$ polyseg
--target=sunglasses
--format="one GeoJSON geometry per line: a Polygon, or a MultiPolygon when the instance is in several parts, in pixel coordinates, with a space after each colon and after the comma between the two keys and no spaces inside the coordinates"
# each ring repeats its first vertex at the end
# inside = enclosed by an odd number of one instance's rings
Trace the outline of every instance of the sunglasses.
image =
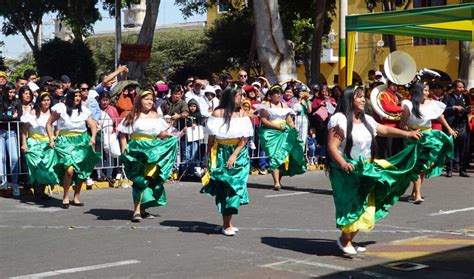
{"type": "Polygon", "coordinates": [[[247,75],[239,75],[239,77],[247,77],[247,75]]]}
{"type": "Polygon", "coordinates": [[[86,91],[90,89],[88,88],[81,88],[80,87],[81,91],[86,91]]]}

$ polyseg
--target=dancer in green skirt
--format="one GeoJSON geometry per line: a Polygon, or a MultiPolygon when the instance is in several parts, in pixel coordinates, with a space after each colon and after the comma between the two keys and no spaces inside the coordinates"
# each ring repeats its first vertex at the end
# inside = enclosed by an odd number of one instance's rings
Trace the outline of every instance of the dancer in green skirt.
{"type": "Polygon", "coordinates": [[[238,228],[233,226],[231,222],[232,216],[239,213],[240,205],[247,204],[249,200],[247,189],[247,184],[250,168],[250,164],[247,146],[248,137],[253,136],[253,129],[251,121],[244,110],[240,109],[242,98],[242,93],[241,88],[235,87],[227,87],[224,91],[219,105],[214,111],[208,120],[206,125],[206,129],[208,136],[208,146],[207,151],[208,167],[206,173],[202,179],[204,185],[200,192],[215,196],[215,201],[219,211],[222,215],[223,221],[222,233],[227,236],[233,236],[238,232],[238,228]]]}
{"type": "Polygon", "coordinates": [[[287,107],[287,105],[281,102],[281,97],[282,91],[281,86],[277,85],[270,88],[269,92],[270,100],[260,107],[260,115],[263,126],[259,131],[259,139],[261,144],[269,158],[269,170],[271,171],[274,182],[273,188],[278,192],[281,188],[280,182],[282,175],[286,175],[291,176],[304,173],[306,170],[306,164],[304,150],[304,144],[298,135],[292,116],[294,113],[292,109],[287,107]]]}
{"type": "Polygon", "coordinates": [[[378,124],[372,117],[364,114],[365,100],[363,88],[347,87],[336,109],[336,113],[331,118],[328,125],[329,176],[333,190],[333,194],[336,210],[336,223],[338,228],[342,230],[342,235],[337,241],[338,246],[344,253],[352,255],[365,251],[365,247],[356,247],[352,241],[359,230],[373,230],[376,221],[387,216],[389,208],[396,203],[412,181],[416,180],[420,174],[430,168],[435,168],[443,165],[446,159],[452,152],[452,141],[444,134],[438,131],[429,132],[411,131],[406,131],[378,124]],[[410,138],[418,141],[407,147],[401,152],[392,157],[385,160],[374,160],[376,135],[391,137],[397,137],[410,138]]]}
{"type": "Polygon", "coordinates": [[[58,160],[54,150],[49,147],[49,140],[46,129],[46,124],[50,116],[51,98],[48,92],[42,92],[38,97],[35,104],[34,109],[21,116],[22,127],[21,132],[21,151],[25,153],[25,157],[28,168],[29,180],[31,184],[35,186],[35,196],[39,198],[50,199],[44,192],[46,185],[54,185],[59,184],[59,177],[54,173],[54,168],[58,160]]]}
{"type": "Polygon", "coordinates": [[[58,161],[55,167],[55,174],[62,179],[62,183],[64,190],[62,206],[66,210],[70,204],[76,206],[85,206],[79,198],[82,185],[85,179],[90,176],[97,162],[100,161],[100,155],[94,151],[96,133],[97,131],[97,125],[91,117],[91,112],[81,103],[81,92],[78,90],[71,90],[66,94],[65,103],[59,103],[53,106],[51,110],[51,114],[46,125],[50,148],[54,149],[58,161]],[[73,181],[75,183],[74,196],[72,203],[69,200],[69,189],[73,181]],[[53,131],[53,123],[57,121],[58,136],[55,139],[53,131]],[[92,136],[87,135],[87,126],[91,129],[92,136]]]}
{"type": "Polygon", "coordinates": [[[155,217],[144,210],[147,208],[157,206],[164,206],[167,202],[165,190],[163,186],[165,181],[171,176],[172,171],[177,155],[177,137],[173,136],[166,131],[169,127],[165,120],[159,116],[154,105],[155,95],[152,91],[146,90],[137,95],[134,100],[133,110],[129,113],[119,126],[120,138],[122,153],[120,160],[124,165],[125,174],[133,181],[132,192],[134,204],[134,211],[132,217],[132,222],[139,222],[144,218],[152,218],[155,217]],[[129,139],[127,144],[127,135],[129,139]]]}

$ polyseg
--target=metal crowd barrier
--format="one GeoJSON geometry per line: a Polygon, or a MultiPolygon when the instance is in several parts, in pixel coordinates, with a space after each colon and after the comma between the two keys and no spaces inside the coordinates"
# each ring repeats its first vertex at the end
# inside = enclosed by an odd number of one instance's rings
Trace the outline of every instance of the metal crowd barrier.
{"type": "MultiPolygon", "coordinates": [[[[178,155],[175,164],[175,170],[182,175],[198,175],[203,174],[205,168],[207,144],[207,136],[204,130],[206,119],[202,119],[202,125],[197,125],[197,119],[190,117],[192,126],[185,128],[179,120],[174,124],[170,125],[169,133],[170,132],[179,138],[178,143],[178,155]]],[[[21,123],[17,121],[10,122],[0,122],[0,124],[6,124],[7,130],[0,129],[0,184],[8,180],[11,182],[17,177],[19,184],[26,184],[28,180],[28,173],[24,155],[21,151],[21,123]]],[[[121,119],[103,119],[99,121],[99,128],[96,140],[95,150],[101,153],[103,160],[96,165],[95,169],[96,175],[110,178],[124,176],[123,168],[116,153],[111,151],[111,143],[105,143],[103,139],[111,139],[104,133],[117,133],[116,129],[117,123],[120,123],[121,119]]],[[[268,158],[259,142],[258,135],[258,130],[261,126],[253,124],[255,133],[253,138],[249,139],[249,154],[252,164],[257,165],[259,160],[264,164],[264,160],[268,158]]],[[[308,132],[308,119],[304,116],[295,116],[295,123],[301,138],[305,143],[305,151],[306,149],[306,139],[308,132]]],[[[112,141],[119,140],[113,137],[112,141]]]]}

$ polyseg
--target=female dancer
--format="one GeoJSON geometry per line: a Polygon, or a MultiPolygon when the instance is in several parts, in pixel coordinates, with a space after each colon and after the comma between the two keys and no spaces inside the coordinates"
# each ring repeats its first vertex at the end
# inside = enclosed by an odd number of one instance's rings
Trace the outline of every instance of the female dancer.
{"type": "Polygon", "coordinates": [[[54,150],[50,148],[46,128],[46,124],[50,116],[51,98],[48,92],[42,92],[38,97],[33,109],[25,114],[21,117],[22,126],[21,135],[21,151],[25,153],[25,157],[28,168],[29,179],[31,184],[35,186],[35,196],[45,199],[51,198],[43,192],[45,185],[54,185],[59,184],[59,179],[54,171],[54,167],[58,161],[54,150]]]}
{"type": "Polygon", "coordinates": [[[282,175],[287,175],[291,176],[304,173],[306,169],[306,164],[303,147],[303,142],[298,136],[291,114],[294,114],[293,110],[287,107],[281,100],[282,88],[278,85],[272,87],[269,91],[269,95],[270,101],[265,103],[260,109],[261,123],[263,124],[263,128],[259,130],[259,138],[264,149],[269,158],[269,170],[272,171],[272,175],[274,182],[273,188],[278,192],[281,188],[280,180],[282,175]]]}
{"type": "Polygon", "coordinates": [[[426,134],[421,138],[422,134],[418,131],[405,131],[379,124],[371,117],[364,114],[365,99],[363,88],[349,87],[345,91],[336,109],[336,114],[331,117],[328,126],[328,151],[331,159],[329,163],[329,175],[331,182],[336,209],[336,224],[342,231],[342,235],[337,241],[338,246],[344,253],[353,255],[366,250],[362,247],[355,247],[352,242],[355,236],[359,230],[372,230],[376,221],[387,216],[389,208],[398,201],[399,197],[404,193],[411,181],[416,179],[428,166],[443,166],[446,157],[450,152],[446,144],[450,140],[445,134],[426,134]],[[375,153],[375,135],[419,139],[416,143],[406,148],[395,156],[386,160],[372,160],[375,153]]]}
{"type": "Polygon", "coordinates": [[[81,92],[78,90],[71,90],[66,94],[65,103],[58,103],[52,107],[50,116],[46,125],[46,128],[49,139],[49,145],[55,152],[58,159],[58,163],[55,168],[56,175],[61,178],[64,190],[62,206],[66,210],[70,204],[76,206],[84,206],[84,203],[80,202],[79,198],[82,185],[85,179],[91,175],[95,165],[100,159],[100,155],[94,151],[97,124],[91,119],[91,113],[86,107],[82,106],[81,97],[81,92]],[[73,203],[69,202],[69,189],[73,180],[75,184],[73,203]],[[59,135],[55,139],[53,132],[53,123],[57,121],[59,135]],[[87,126],[91,129],[92,136],[87,135],[87,126]]]}
{"type": "Polygon", "coordinates": [[[214,111],[211,116],[207,121],[206,130],[209,136],[208,140],[207,157],[209,160],[208,169],[205,176],[202,179],[204,185],[200,192],[215,196],[217,208],[222,215],[223,221],[222,233],[227,236],[234,236],[239,229],[231,225],[232,215],[237,214],[240,208],[240,205],[248,203],[247,181],[250,169],[250,164],[247,146],[248,137],[253,136],[253,128],[250,119],[240,107],[242,99],[242,93],[241,88],[235,87],[227,87],[224,91],[219,105],[214,111]]]}
{"type": "MultiPolygon", "coordinates": [[[[403,110],[400,123],[400,128],[406,130],[420,130],[424,131],[431,130],[432,126],[432,120],[437,120],[448,132],[453,138],[457,138],[457,133],[451,128],[444,118],[443,113],[446,107],[444,103],[429,99],[429,86],[418,82],[411,89],[411,100],[402,100],[402,106],[403,110]]],[[[421,186],[425,177],[425,173],[421,173],[418,179],[413,182],[413,190],[410,199],[416,204],[421,204],[424,200],[421,194],[421,186]]],[[[430,169],[430,175],[438,175],[443,169],[430,169]]],[[[412,144],[414,143],[409,141],[405,144],[412,144]]]]}
{"type": "Polygon", "coordinates": [[[135,97],[132,111],[126,117],[119,126],[120,137],[119,135],[122,152],[120,160],[124,165],[124,169],[128,176],[133,182],[133,189],[132,193],[134,206],[131,222],[139,222],[144,218],[155,218],[144,210],[147,208],[157,206],[163,206],[167,204],[166,194],[163,185],[166,180],[171,176],[173,166],[177,156],[177,137],[173,136],[166,131],[169,127],[165,120],[159,117],[157,110],[154,104],[155,98],[153,91],[145,90],[135,97]],[[127,145],[127,135],[130,139],[127,145]]]}

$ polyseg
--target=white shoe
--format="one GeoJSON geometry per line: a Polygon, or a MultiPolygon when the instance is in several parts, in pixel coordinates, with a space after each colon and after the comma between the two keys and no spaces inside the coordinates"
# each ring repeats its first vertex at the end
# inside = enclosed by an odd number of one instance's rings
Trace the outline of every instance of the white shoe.
{"type": "Polygon", "coordinates": [[[122,174],[121,173],[117,173],[116,178],[114,179],[118,180],[122,179],[122,174]]]}
{"type": "Polygon", "coordinates": [[[9,186],[8,182],[6,181],[0,184],[0,190],[7,190],[9,186]]]}
{"type": "Polygon", "coordinates": [[[21,195],[19,187],[19,185],[15,183],[13,184],[12,185],[12,195],[15,197],[19,197],[21,195]]]}
{"type": "Polygon", "coordinates": [[[367,248],[359,246],[356,246],[355,248],[357,252],[366,252],[367,250],[367,248]]]}
{"type": "Polygon", "coordinates": [[[357,253],[356,249],[353,247],[344,247],[340,241],[340,238],[337,239],[337,244],[340,250],[344,252],[344,254],[352,255],[356,255],[357,253]]]}
{"type": "Polygon", "coordinates": [[[231,228],[234,232],[238,232],[240,230],[236,227],[231,227],[231,228]]]}
{"type": "Polygon", "coordinates": [[[197,177],[202,177],[204,175],[205,171],[206,170],[204,170],[200,167],[195,167],[194,175],[197,177]]]}
{"type": "Polygon", "coordinates": [[[87,186],[91,186],[95,183],[94,182],[89,176],[86,180],[86,184],[87,186]]]}
{"type": "Polygon", "coordinates": [[[225,230],[227,229],[222,228],[222,233],[226,236],[235,236],[236,234],[236,233],[232,228],[225,230]]]}

